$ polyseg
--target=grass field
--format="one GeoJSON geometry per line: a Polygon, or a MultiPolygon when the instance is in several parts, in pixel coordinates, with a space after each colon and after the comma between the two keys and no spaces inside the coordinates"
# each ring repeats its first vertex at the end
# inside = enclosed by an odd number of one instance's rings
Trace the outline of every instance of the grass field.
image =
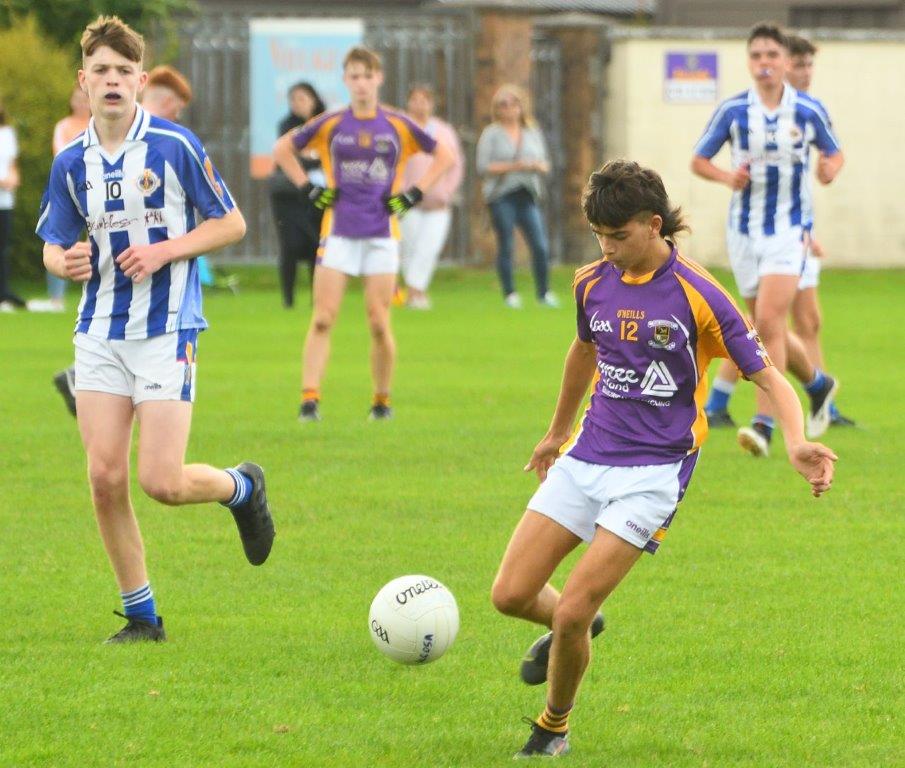
{"type": "MultiPolygon", "coordinates": [[[[536,483],[520,470],[549,421],[574,323],[572,309],[506,311],[488,274],[451,271],[438,276],[433,313],[396,312],[400,354],[392,423],[367,423],[370,392],[361,294],[349,295],[336,334],[320,425],[296,423],[299,353],[308,312],[304,295],[294,313],[281,310],[273,290],[208,295],[205,310],[213,328],[201,338],[196,416],[188,458],[227,467],[249,457],[265,466],[278,533],[273,555],[262,569],[247,566],[229,513],[214,505],[169,510],[134,492],[154,588],[171,640],[161,646],[105,647],[99,642],[118,627],[119,595],[92,519],[78,434],[49,380],[70,358],[71,316],[0,315],[0,469],[5,482],[0,509],[0,767],[486,766],[507,764],[528,734],[519,717],[538,715],[544,693],[519,684],[516,664],[538,629],[493,613],[488,594],[501,553],[536,483]],[[366,611],[379,586],[394,576],[422,572],[446,582],[459,600],[462,631],[445,658],[424,668],[399,667],[376,653],[369,637],[366,611]]],[[[572,719],[573,751],[568,766],[851,767],[905,766],[903,651],[905,644],[902,461],[904,450],[902,309],[905,272],[825,274],[823,290],[830,364],[843,383],[840,406],[864,428],[830,432],[826,440],[841,456],[831,494],[814,501],[780,454],[759,462],[740,454],[729,432],[712,433],[683,506],[659,554],[644,559],[606,605],[608,629],[595,643],[595,655],[572,719]]],[[[752,387],[741,385],[732,407],[740,422],[752,412],[752,387]]],[[[558,271],[558,289],[566,296],[569,272],[558,271]]]]}

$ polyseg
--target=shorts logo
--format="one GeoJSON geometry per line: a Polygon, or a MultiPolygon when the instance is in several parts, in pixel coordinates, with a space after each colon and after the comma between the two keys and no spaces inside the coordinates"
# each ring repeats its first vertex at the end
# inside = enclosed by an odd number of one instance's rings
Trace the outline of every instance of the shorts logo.
{"type": "Polygon", "coordinates": [[[633,531],[646,538],[649,539],[651,535],[651,533],[648,529],[641,526],[630,520],[626,520],[626,526],[633,531]]]}
{"type": "Polygon", "coordinates": [[[653,329],[652,337],[648,342],[649,346],[660,349],[671,350],[676,347],[676,342],[671,340],[672,331],[678,330],[678,325],[674,322],[666,320],[652,320],[647,322],[647,327],[653,329]]]}
{"type": "Polygon", "coordinates": [[[161,180],[152,170],[145,168],[136,181],[136,186],[145,196],[149,196],[155,192],[161,185],[161,180]]]}
{"type": "Polygon", "coordinates": [[[652,395],[656,397],[669,398],[676,394],[678,389],[670,372],[665,363],[658,361],[652,361],[647,370],[641,383],[642,389],[642,394],[652,395]]]}

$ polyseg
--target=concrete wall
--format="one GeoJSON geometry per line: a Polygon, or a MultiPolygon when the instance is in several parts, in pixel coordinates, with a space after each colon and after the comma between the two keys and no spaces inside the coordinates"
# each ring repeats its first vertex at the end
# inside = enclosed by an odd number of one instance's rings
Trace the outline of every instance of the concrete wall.
{"type": "MultiPolygon", "coordinates": [[[[816,235],[825,244],[827,266],[905,267],[905,206],[901,190],[905,176],[905,105],[901,100],[901,73],[905,71],[905,40],[872,41],[819,39],[812,93],[826,104],[846,157],[846,165],[834,183],[824,188],[814,180],[816,235]]],[[[608,92],[603,146],[605,158],[626,157],[659,170],[675,203],[681,204],[694,231],[682,239],[683,251],[705,264],[727,265],[723,235],[730,194],[729,188],[691,176],[689,168],[692,150],[717,104],[668,104],[663,99],[665,51],[716,51],[719,56],[719,99],[730,96],[749,87],[744,39],[658,38],[655,33],[649,38],[615,36],[612,42],[612,58],[607,72],[608,92]]],[[[728,168],[728,147],[724,147],[713,162],[728,168]]]]}

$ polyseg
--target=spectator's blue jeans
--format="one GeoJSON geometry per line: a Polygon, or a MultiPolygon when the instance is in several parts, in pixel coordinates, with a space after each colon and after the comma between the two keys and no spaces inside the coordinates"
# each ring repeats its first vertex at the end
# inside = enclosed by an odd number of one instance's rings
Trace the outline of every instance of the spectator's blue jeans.
{"type": "Polygon", "coordinates": [[[531,252],[533,272],[537,297],[542,298],[548,291],[549,252],[546,234],[539,207],[531,193],[521,187],[490,203],[490,210],[494,229],[497,237],[498,249],[496,266],[504,296],[515,291],[513,275],[513,254],[514,226],[518,225],[526,239],[531,252]]]}

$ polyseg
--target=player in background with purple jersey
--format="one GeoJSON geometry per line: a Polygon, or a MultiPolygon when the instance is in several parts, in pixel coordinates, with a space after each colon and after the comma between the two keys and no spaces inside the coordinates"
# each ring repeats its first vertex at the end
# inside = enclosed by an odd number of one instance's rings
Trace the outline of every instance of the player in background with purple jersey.
{"type": "Polygon", "coordinates": [[[524,469],[535,471],[542,482],[512,536],[491,592],[495,607],[503,613],[552,628],[533,644],[521,666],[521,678],[530,685],[548,681],[545,710],[532,725],[532,735],[516,757],[555,756],[569,752],[568,719],[590,656],[589,638],[604,626],[599,607],[646,550],[653,554],[662,542],[689,483],[708,424],[703,410],[708,362],[714,357],[729,357],[767,395],[781,422],[790,463],[810,484],[815,497],[830,489],[836,456],[825,446],[804,441],[802,412],[793,388],[771,363],[757,335],[722,287],[700,266],[680,255],[670,238],[685,228],[679,208],[672,208],[658,173],[618,159],[590,176],[582,206],[604,258],[577,271],[573,286],[577,309],[577,335],[566,357],[562,384],[551,425],[524,469]],[[558,564],[584,540],[590,545],[569,576],[561,594],[548,582],[558,564]],[[576,434],[571,432],[579,406],[591,384],[594,393],[576,434]]]}
{"type": "Polygon", "coordinates": [[[432,138],[403,113],[379,104],[378,96],[383,80],[382,64],[376,52],[357,46],[345,56],[343,78],[352,98],[349,107],[323,114],[278,139],[273,156],[287,177],[325,211],[313,285],[313,312],[304,345],[299,420],[319,421],[320,388],[330,351],[330,337],[350,275],[362,277],[368,321],[372,340],[371,359],[374,393],[370,414],[371,420],[391,418],[390,390],[395,359],[395,343],[390,324],[390,309],[399,266],[399,217],[422,200],[423,194],[435,184],[453,163],[452,151],[432,138]],[[293,155],[305,148],[318,152],[328,187],[312,186],[293,155]],[[403,171],[408,158],[422,150],[435,156],[417,184],[403,191],[403,171]]]}

